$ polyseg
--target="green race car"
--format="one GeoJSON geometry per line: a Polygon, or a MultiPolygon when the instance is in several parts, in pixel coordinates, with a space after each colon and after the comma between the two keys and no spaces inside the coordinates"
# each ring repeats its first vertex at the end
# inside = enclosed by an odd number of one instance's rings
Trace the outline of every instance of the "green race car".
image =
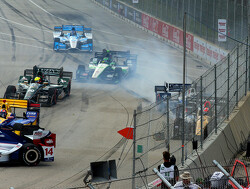
{"type": "Polygon", "coordinates": [[[76,73],[76,79],[79,80],[92,80],[100,82],[101,81],[116,83],[120,82],[122,79],[133,75],[136,71],[137,57],[138,56],[134,54],[130,54],[130,51],[109,51],[104,49],[102,52],[96,52],[94,58],[91,58],[89,65],[88,70],[86,70],[84,65],[79,65],[77,70],[76,73]]]}

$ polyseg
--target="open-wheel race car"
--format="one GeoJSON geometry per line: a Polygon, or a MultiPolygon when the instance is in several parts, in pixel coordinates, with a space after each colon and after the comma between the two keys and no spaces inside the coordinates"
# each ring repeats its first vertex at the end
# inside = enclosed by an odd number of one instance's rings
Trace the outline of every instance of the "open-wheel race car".
{"type": "Polygon", "coordinates": [[[136,71],[137,59],[137,55],[129,53],[131,52],[129,51],[110,51],[105,49],[104,48],[102,52],[95,52],[95,57],[90,59],[90,60],[88,68],[87,70],[84,65],[79,65],[77,70],[76,73],[76,79],[80,81],[84,81],[89,80],[101,82],[109,82],[116,83],[120,82],[123,78],[134,75],[136,71]]]}
{"type": "Polygon", "coordinates": [[[27,100],[5,99],[0,99],[0,107],[1,105],[0,113],[1,117],[0,132],[0,162],[21,162],[25,165],[30,166],[38,165],[40,161],[50,162],[54,161],[54,151],[56,144],[56,134],[39,126],[39,122],[40,104],[34,104],[27,100]],[[22,116],[18,115],[19,112],[15,109],[24,109],[28,110],[22,116]],[[4,112],[8,114],[1,114],[4,112]]]}
{"type": "Polygon", "coordinates": [[[93,50],[93,41],[92,37],[91,28],[86,28],[82,25],[63,25],[61,26],[55,26],[54,29],[53,35],[54,39],[54,43],[53,48],[56,51],[74,50],[87,51],[92,52],[93,50]]]}
{"type": "Polygon", "coordinates": [[[62,99],[65,97],[70,95],[71,88],[72,72],[63,71],[62,66],[60,69],[56,68],[43,68],[35,66],[34,65],[33,69],[28,69],[24,70],[24,75],[20,76],[18,83],[18,88],[15,87],[17,86],[9,85],[7,88],[4,95],[4,98],[9,99],[23,99],[32,101],[34,103],[39,103],[44,106],[50,106],[56,104],[58,99],[62,99]]]}

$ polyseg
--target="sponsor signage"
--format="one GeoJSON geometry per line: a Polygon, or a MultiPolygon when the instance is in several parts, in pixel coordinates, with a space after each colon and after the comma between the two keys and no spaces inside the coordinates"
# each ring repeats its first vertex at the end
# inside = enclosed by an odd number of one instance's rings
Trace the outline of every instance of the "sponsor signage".
{"type": "MultiPolygon", "coordinates": [[[[181,92],[183,88],[183,84],[181,83],[169,83],[167,84],[168,86],[169,92],[181,92]]],[[[190,84],[185,84],[185,89],[186,89],[192,85],[190,84]]]]}
{"type": "Polygon", "coordinates": [[[227,26],[226,19],[218,19],[218,41],[221,42],[226,42],[227,38],[226,36],[227,32],[227,26]]]}

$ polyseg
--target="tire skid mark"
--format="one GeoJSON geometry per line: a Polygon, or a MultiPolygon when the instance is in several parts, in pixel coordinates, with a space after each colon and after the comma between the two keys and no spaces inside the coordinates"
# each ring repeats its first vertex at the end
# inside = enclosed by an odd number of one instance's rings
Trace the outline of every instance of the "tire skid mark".
{"type": "MultiPolygon", "coordinates": [[[[16,51],[15,36],[14,31],[11,25],[8,21],[5,21],[7,24],[9,28],[11,33],[12,43],[13,53],[12,57],[12,61],[16,61],[16,54],[15,56],[16,51]]],[[[4,17],[6,17],[3,11],[2,12],[2,8],[0,11],[4,17]]]]}
{"type": "MultiPolygon", "coordinates": [[[[4,4],[8,7],[14,12],[25,20],[29,23],[35,26],[36,26],[35,23],[36,23],[35,20],[34,20],[31,18],[24,14],[20,11],[8,3],[7,4],[6,0],[2,1],[4,2],[4,4]]],[[[42,24],[42,26],[50,30],[53,30],[47,26],[42,24]]]]}
{"type": "Polygon", "coordinates": [[[89,99],[87,94],[86,94],[85,90],[83,90],[82,95],[81,103],[81,107],[80,111],[83,112],[87,112],[88,107],[89,103],[89,99]]]}
{"type": "MultiPolygon", "coordinates": [[[[43,30],[42,29],[42,24],[41,23],[37,18],[36,16],[32,11],[30,12],[32,16],[33,16],[36,21],[36,23],[40,24],[39,25],[40,30],[41,29],[43,41],[45,41],[45,35],[43,30]]],[[[45,51],[43,47],[42,52],[39,59],[40,59],[41,62],[45,54],[45,51]]]]}

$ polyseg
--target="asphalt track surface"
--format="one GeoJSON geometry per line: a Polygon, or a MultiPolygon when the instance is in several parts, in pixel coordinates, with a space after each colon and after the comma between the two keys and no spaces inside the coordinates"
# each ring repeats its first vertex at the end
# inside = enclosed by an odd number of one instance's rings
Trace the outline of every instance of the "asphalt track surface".
{"type": "MultiPolygon", "coordinates": [[[[41,162],[37,167],[27,167],[20,164],[0,164],[0,189],[5,189],[12,186],[16,189],[53,188],[74,188],[84,186],[82,179],[89,168],[90,162],[115,159],[118,166],[118,178],[124,178],[131,177],[132,159],[131,141],[124,140],[116,131],[131,125],[133,112],[141,101],[149,103],[154,101],[154,85],[162,85],[164,81],[173,82],[182,82],[182,71],[183,53],[145,32],[115,17],[89,0],[0,0],[0,94],[4,95],[7,85],[16,85],[19,75],[23,75],[23,70],[38,65],[42,67],[52,67],[59,68],[63,66],[65,71],[71,71],[75,74],[76,69],[79,64],[87,64],[93,53],[73,52],[57,53],[52,50],[53,44],[53,27],[65,24],[82,24],[93,29],[94,51],[101,51],[104,47],[113,50],[129,50],[133,53],[138,54],[138,63],[136,76],[117,85],[82,83],[73,80],[71,96],[60,102],[55,106],[41,109],[41,126],[57,134],[57,146],[55,150],[55,161],[51,163],[41,162]]],[[[187,78],[189,82],[200,76],[209,65],[199,62],[188,57],[187,62],[187,78]]],[[[131,188],[118,183],[112,184],[110,188],[131,188]]]]}

